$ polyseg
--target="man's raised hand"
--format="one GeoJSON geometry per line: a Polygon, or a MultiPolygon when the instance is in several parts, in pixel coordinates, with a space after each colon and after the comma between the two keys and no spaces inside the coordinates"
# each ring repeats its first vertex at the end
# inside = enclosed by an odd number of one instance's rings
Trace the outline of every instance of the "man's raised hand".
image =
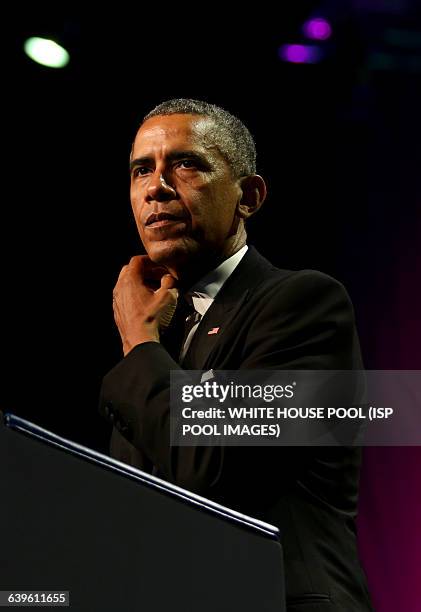
{"type": "Polygon", "coordinates": [[[176,279],[168,273],[167,269],[153,263],[146,255],[132,257],[128,265],[122,268],[113,292],[113,302],[114,318],[120,334],[124,356],[137,344],[150,341],[159,342],[159,334],[169,323],[176,307],[178,294],[176,287],[176,279]]]}

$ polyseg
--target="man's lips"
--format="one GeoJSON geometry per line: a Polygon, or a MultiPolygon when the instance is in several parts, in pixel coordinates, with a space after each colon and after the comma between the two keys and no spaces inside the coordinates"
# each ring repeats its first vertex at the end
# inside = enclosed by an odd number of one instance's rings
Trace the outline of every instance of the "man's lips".
{"type": "Polygon", "coordinates": [[[155,228],[162,227],[176,223],[179,223],[185,221],[185,217],[165,212],[166,213],[151,213],[146,220],[145,227],[155,228]]]}

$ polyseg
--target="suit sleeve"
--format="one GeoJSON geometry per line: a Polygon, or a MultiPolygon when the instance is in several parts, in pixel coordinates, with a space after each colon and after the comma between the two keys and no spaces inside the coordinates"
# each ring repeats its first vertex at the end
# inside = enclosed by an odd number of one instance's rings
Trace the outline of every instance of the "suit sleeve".
{"type": "MultiPolygon", "coordinates": [[[[117,432],[113,432],[112,444],[117,436],[122,436],[136,448],[142,450],[143,462],[151,462],[167,480],[194,491],[204,493],[218,477],[221,461],[219,454],[211,447],[170,447],[170,370],[181,370],[180,366],[173,360],[160,343],[148,342],[137,346],[114,368],[104,378],[100,399],[100,410],[107,418],[112,420],[117,432]]],[[[123,451],[129,456],[130,451],[123,451]]]]}
{"type": "MultiPolygon", "coordinates": [[[[170,371],[181,369],[159,343],[150,342],[138,345],[105,376],[101,390],[100,411],[114,421],[114,426],[127,441],[146,456],[146,460],[157,466],[161,475],[180,486],[230,504],[230,499],[222,491],[231,491],[238,503],[238,492],[244,489],[238,469],[243,464],[242,473],[250,476],[251,470],[258,474],[260,469],[272,462],[274,453],[279,457],[279,447],[254,447],[252,455],[248,448],[194,447],[170,447],[170,426],[169,399],[170,371]]],[[[284,282],[276,282],[261,295],[255,294],[256,305],[251,305],[251,317],[241,361],[237,366],[242,369],[350,369],[361,366],[357,362],[359,354],[352,306],[342,285],[325,275],[312,271],[303,271],[292,275],[284,282]]],[[[292,469],[284,474],[286,480],[296,478],[292,469]]],[[[261,479],[262,496],[268,490],[261,479]]],[[[254,489],[258,495],[259,481],[254,489]]]]}

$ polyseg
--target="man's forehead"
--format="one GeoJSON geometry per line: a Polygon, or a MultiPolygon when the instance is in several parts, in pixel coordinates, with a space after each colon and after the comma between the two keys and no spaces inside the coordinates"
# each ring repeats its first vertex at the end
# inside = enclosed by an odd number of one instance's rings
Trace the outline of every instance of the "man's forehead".
{"type": "Polygon", "coordinates": [[[209,134],[213,126],[213,121],[209,118],[197,115],[177,114],[172,115],[156,116],[149,119],[140,127],[136,135],[134,145],[134,149],[142,148],[145,146],[157,145],[169,143],[180,144],[184,143],[202,148],[209,149],[209,134]]]}

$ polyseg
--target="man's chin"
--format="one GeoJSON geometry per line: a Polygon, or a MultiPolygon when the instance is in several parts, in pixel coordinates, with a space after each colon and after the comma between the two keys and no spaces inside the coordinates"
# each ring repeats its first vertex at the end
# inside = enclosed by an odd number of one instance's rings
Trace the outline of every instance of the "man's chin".
{"type": "Polygon", "coordinates": [[[149,257],[156,264],[170,268],[177,266],[185,265],[191,262],[198,253],[200,248],[193,241],[181,240],[166,240],[164,241],[157,241],[145,247],[149,257]]]}

